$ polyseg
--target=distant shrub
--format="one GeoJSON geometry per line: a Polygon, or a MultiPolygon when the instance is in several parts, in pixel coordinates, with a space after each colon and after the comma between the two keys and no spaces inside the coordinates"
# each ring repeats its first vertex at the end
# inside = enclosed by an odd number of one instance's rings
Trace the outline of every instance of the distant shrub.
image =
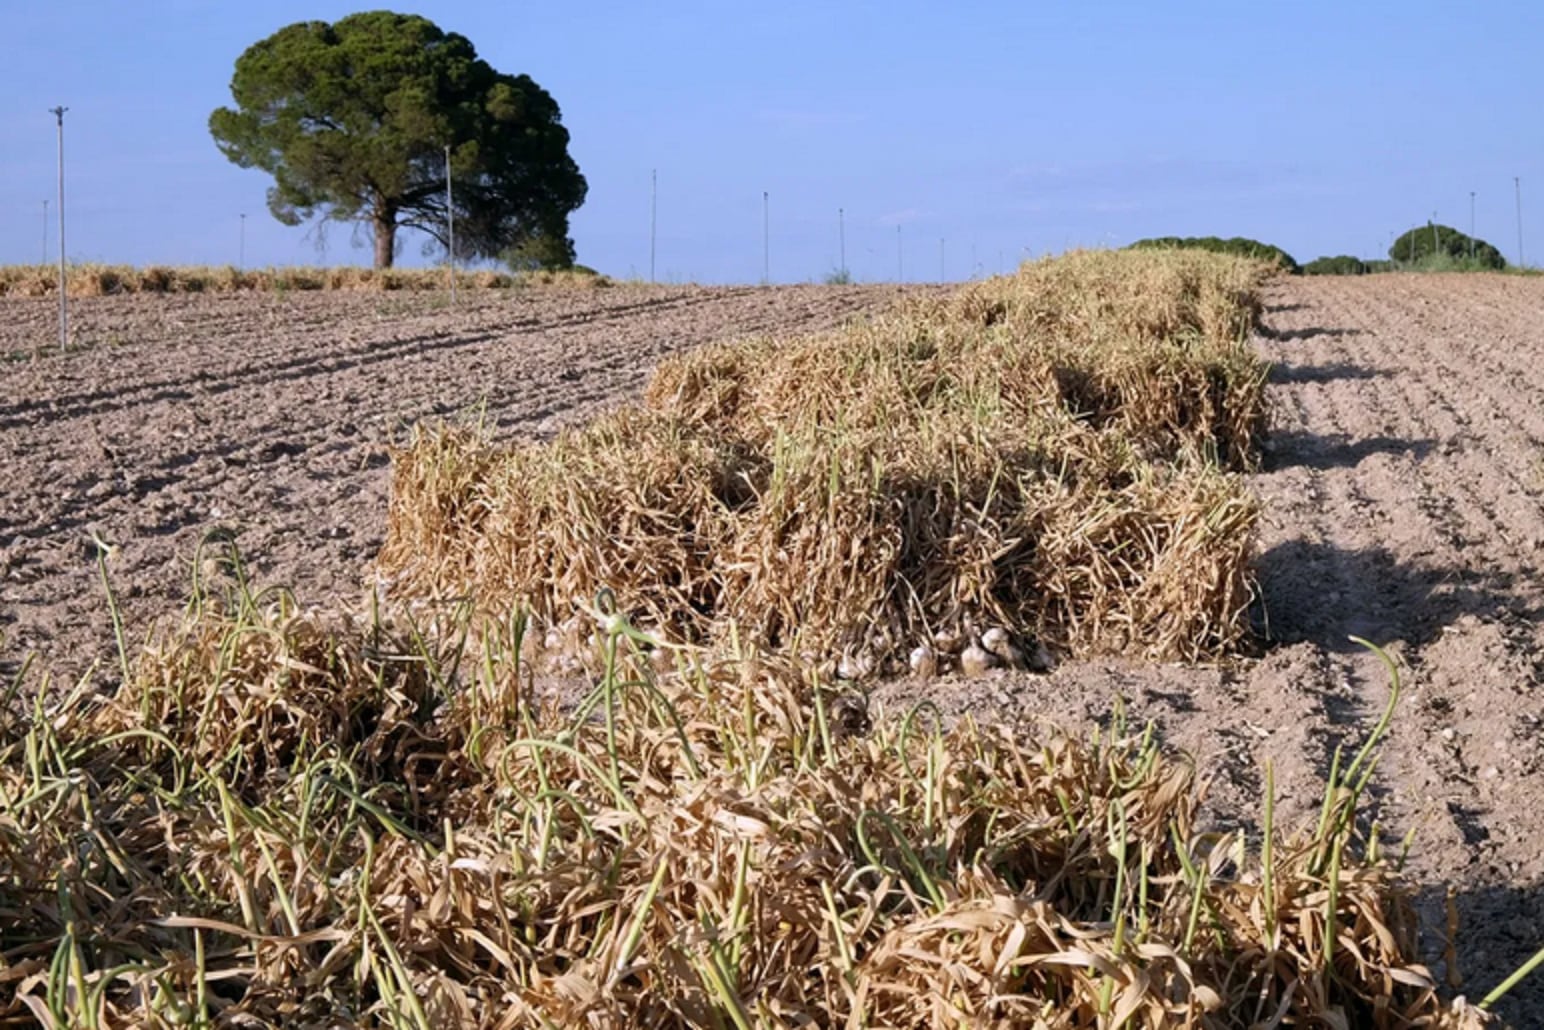
{"type": "MultiPolygon", "coordinates": [[[[232,266],[134,266],[78,263],[68,269],[67,289],[71,296],[98,296],[128,294],[157,294],[222,293],[236,291],[364,291],[441,290],[447,286],[447,271],[442,267],[414,269],[394,268],[387,275],[370,268],[353,266],[257,268],[239,269],[232,266]]],[[[458,273],[457,283],[481,289],[501,289],[532,282],[601,287],[613,285],[610,279],[578,265],[572,269],[543,271],[520,277],[497,269],[464,270],[458,273]]],[[[12,295],[41,297],[57,292],[57,271],[53,266],[23,265],[0,265],[0,296],[12,295]]]]}
{"type": "Polygon", "coordinates": [[[1368,264],[1360,259],[1349,255],[1339,255],[1331,257],[1320,257],[1302,267],[1303,273],[1309,275],[1365,275],[1370,271],[1368,264]]]}
{"type": "Polygon", "coordinates": [[[1130,249],[1198,249],[1240,256],[1273,262],[1289,273],[1300,274],[1302,269],[1291,256],[1281,248],[1255,240],[1239,237],[1224,239],[1216,237],[1160,237],[1138,240],[1130,245],[1130,249]]]}
{"type": "Polygon", "coordinates": [[[610,278],[584,266],[576,266],[571,268],[553,269],[539,269],[515,273],[510,281],[510,285],[531,286],[550,286],[589,289],[608,288],[615,284],[610,278]]]}
{"type": "Polygon", "coordinates": [[[176,281],[176,276],[171,269],[161,266],[149,266],[141,271],[139,278],[139,291],[147,293],[162,293],[171,292],[176,281]]]}
{"type": "Polygon", "coordinates": [[[823,278],[824,285],[849,285],[853,283],[853,278],[849,270],[845,268],[839,268],[828,272],[823,278]]]}
{"type": "Polygon", "coordinates": [[[1428,223],[1411,229],[1397,238],[1390,247],[1389,258],[1405,266],[1415,265],[1430,271],[1471,271],[1503,269],[1508,265],[1499,250],[1487,242],[1470,236],[1448,226],[1428,223]]]}

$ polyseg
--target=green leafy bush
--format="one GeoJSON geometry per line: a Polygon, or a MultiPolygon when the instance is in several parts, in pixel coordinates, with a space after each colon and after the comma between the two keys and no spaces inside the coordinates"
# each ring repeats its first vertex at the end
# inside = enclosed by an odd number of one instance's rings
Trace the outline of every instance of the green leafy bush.
{"type": "Polygon", "coordinates": [[[1364,275],[1370,272],[1369,264],[1351,255],[1338,255],[1331,257],[1321,257],[1303,266],[1303,273],[1309,275],[1364,275]]]}
{"type": "Polygon", "coordinates": [[[1273,262],[1291,274],[1300,274],[1301,269],[1297,262],[1286,252],[1278,247],[1247,238],[1239,237],[1224,239],[1216,237],[1161,237],[1138,240],[1130,245],[1131,249],[1198,249],[1240,256],[1273,262]]]}
{"type": "Polygon", "coordinates": [[[1389,258],[1402,264],[1421,264],[1435,260],[1440,267],[1432,270],[1497,270],[1505,268],[1507,263],[1499,250],[1490,244],[1445,225],[1428,223],[1411,229],[1397,238],[1390,247],[1389,258]]]}

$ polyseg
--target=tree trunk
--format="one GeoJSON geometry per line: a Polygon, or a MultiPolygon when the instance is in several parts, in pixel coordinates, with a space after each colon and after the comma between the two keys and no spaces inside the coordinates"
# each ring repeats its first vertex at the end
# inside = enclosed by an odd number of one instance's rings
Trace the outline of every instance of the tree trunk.
{"type": "Polygon", "coordinates": [[[394,206],[378,203],[374,217],[374,268],[379,269],[389,269],[393,265],[396,222],[396,210],[394,206]]]}

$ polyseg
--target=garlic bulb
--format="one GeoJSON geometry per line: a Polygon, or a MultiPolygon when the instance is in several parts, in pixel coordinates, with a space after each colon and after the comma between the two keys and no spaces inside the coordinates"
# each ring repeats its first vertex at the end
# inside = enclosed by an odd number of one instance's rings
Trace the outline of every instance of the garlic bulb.
{"type": "Polygon", "coordinates": [[[960,653],[959,658],[962,674],[973,679],[981,676],[996,665],[996,660],[993,655],[976,644],[972,643],[960,653]]]}

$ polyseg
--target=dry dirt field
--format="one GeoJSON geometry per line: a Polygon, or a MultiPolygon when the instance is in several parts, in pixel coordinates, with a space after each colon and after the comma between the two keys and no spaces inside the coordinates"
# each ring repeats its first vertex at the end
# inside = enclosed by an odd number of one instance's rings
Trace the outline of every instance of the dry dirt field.
{"type": "MultiPolygon", "coordinates": [[[[1049,675],[880,685],[875,699],[892,707],[926,696],[946,711],[1026,710],[1074,727],[1107,721],[1119,696],[1134,720],[1153,720],[1165,741],[1198,755],[1215,823],[1236,824],[1258,810],[1265,761],[1274,763],[1281,821],[1312,815],[1337,744],[1356,745],[1378,719],[1389,691],[1382,664],[1347,638],[1356,634],[1386,647],[1401,663],[1406,686],[1373,787],[1381,825],[1394,841],[1413,830],[1409,867],[1419,885],[1432,962],[1451,990],[1476,999],[1544,943],[1544,591],[1544,280],[1491,276],[1380,276],[1361,279],[1281,279],[1270,287],[1259,345],[1272,363],[1273,432],[1256,486],[1266,505],[1259,545],[1260,652],[1220,668],[1149,667],[1114,661],[1064,664],[1049,675]],[[1444,963],[1444,935],[1456,916],[1460,964],[1444,963]]],[[[48,301],[0,298],[0,672],[9,677],[26,651],[61,678],[80,676],[92,660],[112,662],[111,633],[91,533],[118,548],[109,565],[134,640],[185,597],[191,553],[203,531],[229,529],[261,582],[290,584],[304,603],[347,604],[359,599],[386,522],[387,445],[411,421],[479,410],[504,438],[537,437],[636,393],[660,356],[720,337],[823,327],[891,302],[894,287],[621,288],[476,295],[452,309],[436,298],[393,294],[105,298],[75,306],[78,353],[24,360],[53,331],[48,301]]],[[[1501,1010],[1517,1026],[1544,1025],[1544,973],[1512,994],[1501,1010]]]]}

